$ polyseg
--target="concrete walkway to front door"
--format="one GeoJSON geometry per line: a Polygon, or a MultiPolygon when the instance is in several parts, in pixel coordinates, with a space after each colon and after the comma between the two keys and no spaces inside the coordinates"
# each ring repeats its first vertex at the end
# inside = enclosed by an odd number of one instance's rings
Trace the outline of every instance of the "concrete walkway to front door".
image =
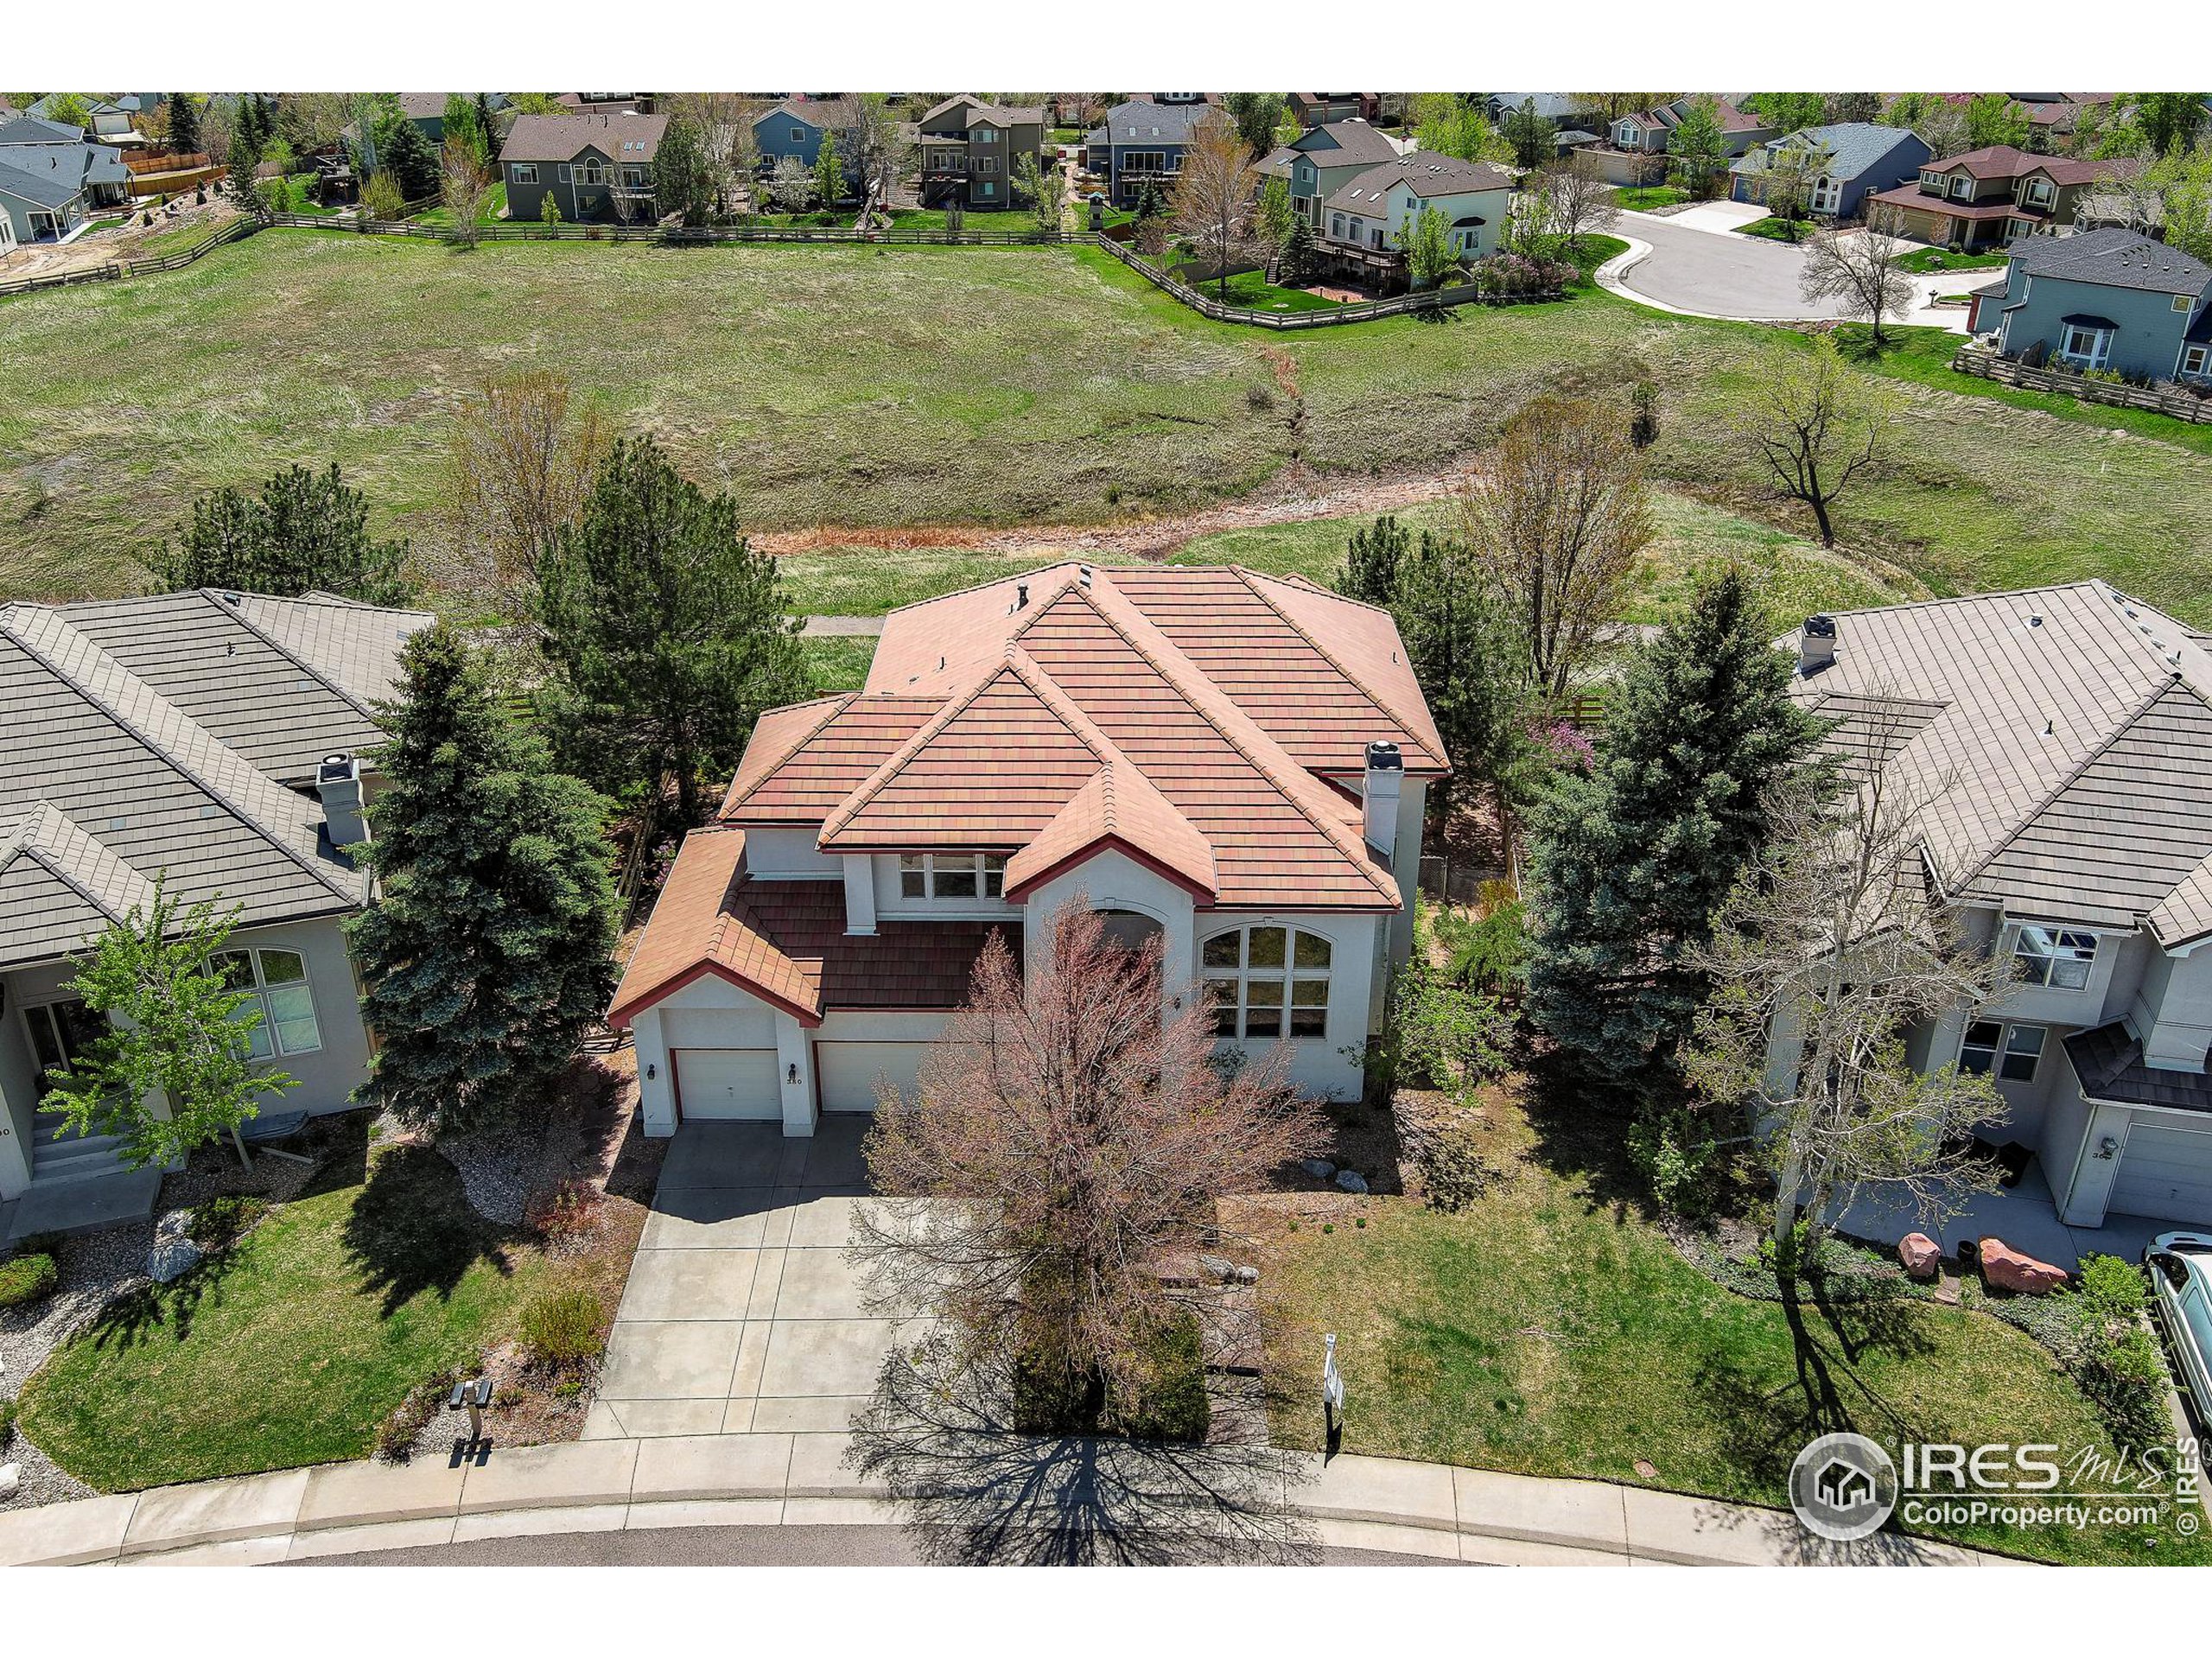
{"type": "Polygon", "coordinates": [[[868,1316],[846,1255],[855,1208],[868,1191],[860,1148],[869,1119],[859,1115],[824,1116],[812,1139],[785,1139],[773,1123],[699,1122],[683,1125],[671,1145],[609,1341],[599,1391],[582,1433],[586,1440],[751,1433],[842,1431],[874,1388],[882,1360],[902,1330],[898,1321],[868,1316]]]}

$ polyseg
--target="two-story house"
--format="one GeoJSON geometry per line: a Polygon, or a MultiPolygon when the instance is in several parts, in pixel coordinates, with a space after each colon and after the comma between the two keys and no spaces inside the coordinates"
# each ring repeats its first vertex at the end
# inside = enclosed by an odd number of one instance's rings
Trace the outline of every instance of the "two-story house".
{"type": "Polygon", "coordinates": [[[24,115],[0,122],[0,244],[67,241],[87,228],[99,208],[127,203],[130,174],[119,150],[79,127],[24,115]]]}
{"type": "Polygon", "coordinates": [[[2143,380],[2212,381],[2212,267],[2173,247],[2131,230],[2112,227],[2029,239],[2014,247],[2003,280],[1974,291],[1968,330],[2005,355],[2082,370],[2108,370],[2143,380]]]}
{"type": "Polygon", "coordinates": [[[988,211],[1013,207],[1016,162],[1024,154],[1042,160],[1046,128],[1042,107],[999,106],[964,94],[946,99],[927,111],[916,124],[914,143],[919,152],[918,196],[923,207],[955,205],[988,211]]]}
{"type": "Polygon", "coordinates": [[[533,220],[543,218],[544,202],[550,198],[564,222],[626,221],[651,219],[653,199],[652,163],[669,120],[665,115],[605,113],[567,116],[518,115],[500,150],[510,219],[533,220]]]}
{"type": "Polygon", "coordinates": [[[1363,119],[1348,119],[1314,127],[1267,159],[1286,180],[1293,208],[1318,235],[1324,225],[1322,203],[1361,173],[1413,151],[1412,141],[1394,139],[1363,119]]]}
{"type": "MultiPolygon", "coordinates": [[[[1607,124],[1601,143],[1583,147],[1582,153],[1592,156],[1607,181],[1620,185],[1636,186],[1655,183],[1666,177],[1671,136],[1690,110],[1694,96],[1687,95],[1654,108],[1618,116],[1607,124]]],[[[1754,145],[1778,137],[1777,130],[1723,99],[1715,99],[1713,113],[1724,137],[1726,155],[1731,158],[1740,157],[1754,145]]]]}
{"type": "MultiPolygon", "coordinates": [[[[1847,613],[1816,620],[1786,641],[1800,656],[1793,694],[1815,715],[1838,722],[1830,738],[1861,757],[1876,755],[1911,798],[1930,799],[1917,824],[1930,889],[1963,909],[1971,937],[2005,958],[2011,970],[2004,998],[1908,1033],[1908,1058],[1923,1071],[1954,1065],[1991,1076],[2008,1112],[1985,1138],[2032,1149],[2068,1226],[2098,1227],[2108,1213],[2210,1224],[2212,1218],[2212,639],[2098,581],[1847,613]]],[[[1783,1035],[1776,1045],[1777,1068],[1795,1068],[1794,1050],[1783,1035]]]]}
{"type": "Polygon", "coordinates": [[[157,879],[170,899],[238,910],[230,968],[262,1015],[252,1052],[300,1080],[278,1109],[342,1110],[366,1077],[370,1049],[340,925],[366,900],[369,876],[345,849],[369,840],[376,782],[356,757],[382,741],[374,708],[393,693],[401,644],[433,618],[314,594],[291,600],[204,589],[123,601],[0,607],[0,696],[9,741],[0,750],[0,1194],[16,1236],[40,1230],[91,1200],[114,1217],[145,1213],[160,1173],[121,1171],[112,1140],[62,1135],[59,1116],[42,1109],[48,1067],[66,1065],[101,1028],[101,1020],[68,989],[79,956],[105,928],[149,905],[157,879]]]}
{"type": "Polygon", "coordinates": [[[785,159],[795,160],[810,169],[817,164],[823,142],[840,144],[840,157],[849,168],[854,159],[854,141],[849,136],[857,126],[859,109],[856,99],[841,96],[824,98],[793,98],[779,102],[754,118],[753,130],[762,175],[770,174],[785,159]]]}
{"type": "Polygon", "coordinates": [[[1287,112],[1302,127],[1310,130],[1334,123],[1357,120],[1371,123],[1377,119],[1381,106],[1381,94],[1368,92],[1340,93],[1295,92],[1286,94],[1287,112]]]}
{"type": "Polygon", "coordinates": [[[1874,193],[1867,198],[1867,210],[1894,209],[1902,235],[1932,245],[1972,252],[2071,227],[2083,195],[2135,175],[2140,164],[2130,160],[2075,161],[2035,155],[2008,146],[1994,146],[1923,163],[1916,182],[1874,193]]]}
{"type": "Polygon", "coordinates": [[[994,931],[1033,962],[1056,909],[1080,898],[1123,943],[1162,942],[1164,1016],[1210,992],[1224,1057],[1255,1056],[1287,1041],[1294,1084],[1314,1096],[1355,1098],[1392,972],[1408,956],[1427,786],[1447,771],[1441,746],[1389,614],[1303,582],[1230,568],[1063,565],[891,612],[863,690],[772,712],[760,721],[715,823],[688,836],[618,990],[609,1021],[635,1030],[645,1132],[666,1136],[685,1118],[752,1118],[806,1136],[822,1113],[872,1110],[878,1078],[909,1089],[994,931]]]}
{"type": "Polygon", "coordinates": [[[1807,213],[1843,222],[1858,217],[1866,198],[1914,178],[1934,154],[1929,145],[1910,130],[1865,123],[1840,123],[1800,130],[1753,146],[1731,165],[1732,199],[1757,204],[1765,200],[1767,174],[1777,156],[1788,156],[1808,169],[1807,213]]]}
{"type": "Polygon", "coordinates": [[[1146,184],[1154,185],[1163,194],[1172,189],[1197,128],[1210,118],[1219,118],[1219,112],[1200,95],[1188,95],[1194,101],[1164,103],[1149,99],[1126,101],[1109,111],[1105,124],[1087,134],[1085,168],[1109,181],[1109,199],[1115,207],[1134,207],[1146,184]]]}
{"type": "Polygon", "coordinates": [[[1507,223],[1513,187],[1513,173],[1492,162],[1477,162],[1416,149],[1358,173],[1325,199],[1315,252],[1322,270],[1386,293],[1400,290],[1408,281],[1402,246],[1421,213],[1433,210],[1442,215],[1452,249],[1470,261],[1495,253],[1507,223]]]}

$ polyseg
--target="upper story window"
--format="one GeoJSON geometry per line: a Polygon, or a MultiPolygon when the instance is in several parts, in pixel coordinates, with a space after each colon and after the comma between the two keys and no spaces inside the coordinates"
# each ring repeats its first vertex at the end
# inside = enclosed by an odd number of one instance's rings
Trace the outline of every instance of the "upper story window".
{"type": "Polygon", "coordinates": [[[1215,935],[1203,942],[1200,968],[1207,990],[1215,997],[1216,1036],[1223,1038],[1319,1038],[1325,1034],[1332,949],[1329,940],[1316,934],[1280,925],[1255,925],[1215,935]]]}
{"type": "Polygon", "coordinates": [[[2058,989],[2076,990],[2087,988],[2099,944],[2096,934],[2023,925],[2018,931],[2014,947],[2014,964],[2024,983],[2058,989]]]}
{"type": "Polygon", "coordinates": [[[2039,207],[2050,206],[2055,199],[2056,188],[2050,179],[2037,176],[2031,178],[2022,182],[2021,199],[2025,205],[2039,207]]]}
{"type": "Polygon", "coordinates": [[[2193,309],[2195,302],[2193,296],[2186,294],[2176,294],[2171,300],[2171,309],[2176,312],[2186,314],[2193,309]]]}
{"type": "Polygon", "coordinates": [[[1952,176],[1950,193],[1953,199],[1963,200],[1970,199],[1974,194],[1974,183],[1971,175],[1961,174],[1952,176]]]}
{"type": "Polygon", "coordinates": [[[1938,170],[1923,170],[1920,175],[1920,182],[1923,188],[1939,195],[1947,193],[1948,175],[1938,170]]]}
{"type": "Polygon", "coordinates": [[[215,959],[229,989],[251,993],[251,1007],[258,1007],[262,1018],[249,1033],[252,1058],[267,1058],[274,1053],[296,1055],[317,1051],[321,1046],[319,1025],[307,980],[303,959],[297,952],[271,948],[224,952],[215,959]]]}
{"type": "Polygon", "coordinates": [[[997,899],[1002,896],[1006,857],[992,854],[899,855],[899,861],[901,897],[906,899],[970,899],[981,897],[997,899]]]}
{"type": "Polygon", "coordinates": [[[535,185],[538,183],[538,175],[537,163],[514,163],[512,168],[512,182],[522,185],[535,185]]]}

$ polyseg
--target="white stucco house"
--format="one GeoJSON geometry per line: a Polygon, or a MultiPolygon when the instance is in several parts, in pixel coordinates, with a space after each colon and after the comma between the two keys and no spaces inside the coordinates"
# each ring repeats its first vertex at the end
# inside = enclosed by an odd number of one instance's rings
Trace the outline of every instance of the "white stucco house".
{"type": "Polygon", "coordinates": [[[689,835],[618,989],[609,1021],[635,1031],[645,1133],[667,1136],[685,1119],[758,1118],[807,1136],[823,1113],[872,1110],[879,1076],[911,1088],[925,1050],[967,995],[973,963],[995,931],[1021,957],[1039,949],[1046,918],[1077,893],[1127,942],[1162,936],[1168,1014],[1205,985],[1217,996],[1220,1043],[1250,1052],[1288,1042],[1294,1084],[1316,1096],[1356,1096],[1366,1038],[1379,1027],[1389,976],[1408,951],[1427,788],[1447,772],[1442,747],[1389,614],[1300,581],[1218,567],[1108,568],[1068,563],[892,612],[862,691],[779,709],[760,721],[715,821],[689,835]]]}
{"type": "Polygon", "coordinates": [[[119,1189],[106,1219],[150,1205],[160,1172],[122,1172],[111,1139],[63,1135],[59,1116],[42,1109],[48,1067],[65,1065],[100,1030],[100,1020],[69,991],[79,955],[109,925],[150,902],[156,879],[178,900],[238,909],[230,965],[262,1012],[253,1052],[300,1080],[278,1109],[342,1110],[366,1074],[371,1046],[340,925],[366,900],[369,875],[344,849],[365,841],[375,783],[356,757],[381,740],[374,704],[391,693],[401,642],[434,619],[315,594],[293,599],[197,590],[122,601],[0,606],[0,1216],[16,1236],[86,1216],[87,1183],[119,1189]]]}
{"type": "MultiPolygon", "coordinates": [[[[2009,1112],[1984,1138],[2033,1151],[2067,1226],[2098,1228],[2110,1214],[2212,1225],[2212,640],[2141,601],[2096,582],[1815,617],[1783,643],[1799,654],[1795,694],[1860,761],[1872,756],[1935,802],[1923,815],[1923,852],[1931,887],[1963,907],[1979,938],[2012,969],[2005,999],[1910,1033],[1908,1057],[1922,1070],[1955,1065],[1992,1076],[2009,1112]]],[[[1774,1064],[1794,1071],[1796,1050],[1778,1033],[1774,1064]]]]}

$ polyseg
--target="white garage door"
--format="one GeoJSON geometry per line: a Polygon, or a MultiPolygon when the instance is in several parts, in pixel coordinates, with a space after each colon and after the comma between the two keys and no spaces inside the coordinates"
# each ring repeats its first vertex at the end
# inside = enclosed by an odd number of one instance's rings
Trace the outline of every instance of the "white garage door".
{"type": "Polygon", "coordinates": [[[918,1068],[929,1046],[922,1043],[878,1043],[824,1040],[815,1046],[823,1111],[873,1111],[876,1106],[876,1079],[880,1073],[911,1095],[916,1085],[918,1068]]]}
{"type": "Polygon", "coordinates": [[[2196,1224],[2212,1223],[2212,1132],[2158,1127],[2139,1122],[2129,1132],[2107,1207],[2111,1212],[2196,1224]]]}
{"type": "Polygon", "coordinates": [[[748,1119],[780,1120],[782,1114],[778,1083],[777,1053],[773,1048],[712,1049],[696,1048],[671,1050],[682,1116],[696,1120],[748,1119]]]}

